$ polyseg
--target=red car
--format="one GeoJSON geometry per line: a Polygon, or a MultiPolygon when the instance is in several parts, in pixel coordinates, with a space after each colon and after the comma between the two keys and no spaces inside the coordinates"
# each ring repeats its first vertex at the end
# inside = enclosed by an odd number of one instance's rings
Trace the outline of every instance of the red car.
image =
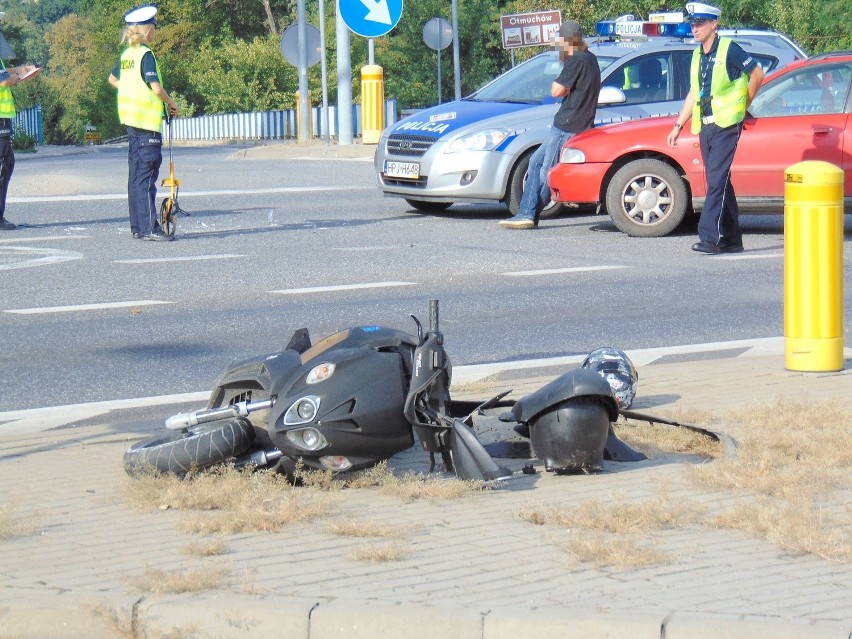
{"type": "MultiPolygon", "coordinates": [[[[571,138],[562,151],[560,161],[550,172],[550,184],[554,201],[573,203],[600,203],[620,230],[632,236],[656,237],[671,233],[687,216],[702,207],[707,189],[698,138],[685,126],[675,148],[669,147],[666,140],[676,118],[672,116],[637,120],[598,127],[571,138]]],[[[823,54],[788,65],[767,78],[748,111],[731,172],[739,207],[743,213],[782,213],[785,169],[802,160],[825,160],[843,169],[845,175],[844,192],[846,213],[852,212],[852,132],[849,127],[852,109],[852,52],[823,54]]]]}

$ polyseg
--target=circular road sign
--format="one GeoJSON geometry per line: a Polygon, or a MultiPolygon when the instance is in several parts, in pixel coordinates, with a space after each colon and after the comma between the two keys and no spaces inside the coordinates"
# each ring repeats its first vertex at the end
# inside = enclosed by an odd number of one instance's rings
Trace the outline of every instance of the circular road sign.
{"type": "Polygon", "coordinates": [[[449,46],[453,41],[453,29],[451,24],[443,18],[436,17],[431,19],[424,25],[423,32],[423,38],[428,47],[434,50],[441,50],[449,46]]]}
{"type": "Polygon", "coordinates": [[[341,18],[350,30],[356,34],[368,38],[373,38],[385,35],[397,25],[401,17],[403,8],[403,0],[338,0],[338,8],[341,18]]]}
{"type": "MultiPolygon", "coordinates": [[[[286,60],[295,67],[299,67],[298,28],[298,23],[294,23],[289,26],[282,35],[280,43],[281,52],[286,60]]],[[[321,60],[321,49],[322,45],[319,30],[311,24],[306,24],[307,56],[307,66],[312,66],[321,60]]]]}

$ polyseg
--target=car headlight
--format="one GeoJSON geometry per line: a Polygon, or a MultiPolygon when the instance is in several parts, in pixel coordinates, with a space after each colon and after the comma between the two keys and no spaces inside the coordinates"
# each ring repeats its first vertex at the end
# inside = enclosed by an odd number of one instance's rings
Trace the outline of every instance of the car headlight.
{"type": "Polygon", "coordinates": [[[578,164],[585,163],[586,159],[584,153],[576,148],[566,147],[562,149],[560,156],[560,163],[573,164],[578,164]]]}
{"type": "Polygon", "coordinates": [[[455,140],[447,146],[445,153],[453,153],[471,151],[489,151],[494,149],[513,133],[510,129],[488,129],[487,130],[479,131],[465,135],[455,140]]]}

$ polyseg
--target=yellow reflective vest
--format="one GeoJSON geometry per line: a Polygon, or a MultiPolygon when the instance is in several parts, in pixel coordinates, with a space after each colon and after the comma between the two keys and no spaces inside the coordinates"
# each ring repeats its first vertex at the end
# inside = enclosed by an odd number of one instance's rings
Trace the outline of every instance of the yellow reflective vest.
{"type": "MultiPolygon", "coordinates": [[[[159,132],[162,130],[162,122],[164,115],[164,104],[154,93],[143,78],[141,69],[143,56],[152,50],[144,45],[129,47],[122,53],[120,60],[120,73],[118,91],[118,112],[120,123],[149,131],[159,132]]],[[[157,71],[158,79],[162,82],[158,64],[157,71]]]]}
{"type": "MultiPolygon", "coordinates": [[[[748,94],[748,75],[743,73],[734,81],[730,81],[726,67],[728,50],[732,41],[729,37],[718,37],[719,43],[712,70],[711,91],[711,106],[716,125],[724,128],[737,123],[744,119],[748,94]]],[[[700,68],[701,51],[699,46],[693,53],[690,76],[691,90],[696,99],[692,114],[691,131],[695,134],[699,133],[702,125],[700,98],[701,87],[700,68]]]]}
{"type": "MultiPolygon", "coordinates": [[[[10,87],[0,87],[0,118],[8,118],[10,119],[15,118],[16,114],[15,106],[13,96],[10,87]]],[[[0,60],[0,67],[5,71],[5,66],[0,60]]]]}

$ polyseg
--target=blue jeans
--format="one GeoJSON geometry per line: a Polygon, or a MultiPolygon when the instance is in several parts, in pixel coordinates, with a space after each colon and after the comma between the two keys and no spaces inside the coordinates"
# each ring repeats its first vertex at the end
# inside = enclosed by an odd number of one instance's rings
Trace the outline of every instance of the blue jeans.
{"type": "Polygon", "coordinates": [[[531,156],[526,180],[517,217],[528,218],[537,222],[540,214],[543,209],[551,200],[548,178],[549,170],[558,163],[560,153],[566,141],[576,134],[567,132],[551,125],[547,138],[531,156]]]}

